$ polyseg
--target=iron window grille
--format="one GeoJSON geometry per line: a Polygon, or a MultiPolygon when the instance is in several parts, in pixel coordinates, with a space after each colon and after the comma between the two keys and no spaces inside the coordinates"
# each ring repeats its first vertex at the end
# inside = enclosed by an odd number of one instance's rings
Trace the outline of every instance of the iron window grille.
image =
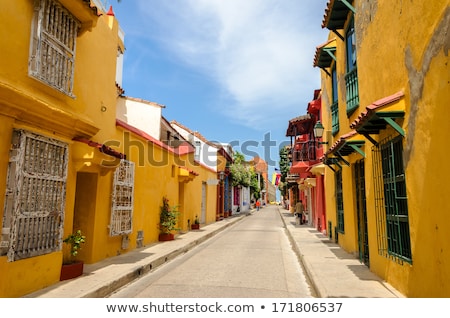
{"type": "Polygon", "coordinates": [[[335,174],[336,180],[335,178],[336,186],[336,198],[337,220],[337,231],[341,233],[345,232],[344,221],[344,217],[343,196],[342,175],[342,170],[338,170],[335,174]]]}
{"type": "Polygon", "coordinates": [[[132,231],[133,210],[134,200],[134,162],[122,159],[114,174],[112,200],[112,204],[110,224],[110,236],[117,236],[131,233],[132,231]]]}
{"type": "Polygon", "coordinates": [[[42,136],[23,130],[14,130],[12,136],[12,143],[9,158],[1,242],[0,243],[0,255],[7,255],[9,262],[37,256],[60,250],[62,242],[62,238],[68,158],[68,145],[63,142],[42,136]]]}
{"type": "Polygon", "coordinates": [[[398,136],[394,138],[390,137],[380,143],[379,146],[374,146],[372,149],[374,157],[374,172],[376,212],[377,222],[377,237],[379,253],[384,256],[394,258],[400,262],[405,261],[412,263],[408,210],[406,190],[406,179],[403,164],[403,153],[402,136],[398,136]]]}
{"type": "Polygon", "coordinates": [[[358,226],[358,235],[359,257],[360,261],[369,267],[369,255],[368,232],[368,227],[366,201],[365,173],[365,160],[361,159],[354,164],[354,178],[356,198],[356,206],[358,226]]]}
{"type": "Polygon", "coordinates": [[[32,25],[30,46],[29,75],[58,90],[72,97],[76,43],[77,34],[80,24],[73,15],[56,1],[52,0],[36,0],[34,17],[32,25]]]}

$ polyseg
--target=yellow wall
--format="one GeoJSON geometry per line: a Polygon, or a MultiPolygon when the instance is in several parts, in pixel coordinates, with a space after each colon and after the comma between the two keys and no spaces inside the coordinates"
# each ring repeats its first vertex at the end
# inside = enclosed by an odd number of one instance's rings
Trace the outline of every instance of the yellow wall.
{"type": "MultiPolygon", "coordinates": [[[[412,254],[412,263],[395,261],[378,253],[373,174],[372,144],[368,139],[362,149],[366,153],[365,164],[366,196],[369,232],[370,269],[409,297],[450,297],[450,242],[447,237],[450,230],[450,203],[447,199],[447,181],[450,176],[450,171],[447,167],[445,154],[446,140],[450,134],[448,122],[450,99],[450,85],[449,40],[450,10],[448,1],[396,1],[380,0],[369,3],[365,1],[355,1],[355,25],[357,45],[357,60],[360,106],[348,119],[345,109],[345,86],[344,73],[345,49],[343,40],[337,39],[340,116],[340,130],[336,138],[350,131],[349,125],[364,111],[365,107],[382,98],[401,92],[405,95],[394,105],[405,110],[404,120],[395,120],[405,131],[403,143],[412,254]]],[[[345,225],[345,235],[339,235],[339,244],[349,252],[357,252],[357,228],[353,178],[349,167],[343,165],[343,174],[345,225]]],[[[335,214],[334,173],[327,168],[325,177],[327,217],[336,226],[335,214]]],[[[322,72],[322,85],[326,127],[331,128],[331,114],[329,109],[331,92],[331,79],[322,72]]],[[[377,141],[397,133],[389,126],[378,135],[370,135],[377,141]]],[[[345,158],[352,164],[361,157],[358,153],[345,158]]],[[[336,36],[330,31],[330,38],[336,36]]]]}
{"type": "MultiPolygon", "coordinates": [[[[335,40],[330,44],[336,46],[336,61],[332,63],[332,67],[336,67],[337,76],[337,80],[339,112],[339,130],[335,136],[331,135],[332,117],[331,109],[332,99],[332,94],[331,77],[323,71],[321,71],[322,75],[321,83],[322,87],[322,122],[327,131],[324,135],[324,140],[329,144],[323,145],[325,153],[341,136],[350,132],[350,120],[347,115],[346,108],[346,100],[345,75],[346,71],[345,54],[345,43],[332,32],[330,32],[327,41],[335,40]]],[[[341,162],[342,170],[343,203],[344,207],[344,233],[338,232],[338,243],[348,252],[356,255],[358,251],[357,230],[357,219],[355,205],[353,174],[352,168],[341,162]]],[[[333,228],[327,228],[327,235],[332,235],[332,240],[336,239],[337,216],[336,197],[335,189],[336,187],[335,172],[327,167],[325,171],[324,183],[326,191],[326,209],[327,227],[330,221],[333,228]]],[[[357,154],[345,159],[352,164],[357,160],[361,159],[361,155],[357,154]]],[[[334,170],[339,170],[339,167],[333,165],[334,170]]],[[[331,75],[331,68],[328,70],[331,75]]]]}
{"type": "Polygon", "coordinates": [[[450,230],[450,217],[447,212],[450,208],[446,181],[450,176],[450,170],[446,168],[443,148],[450,133],[448,122],[450,98],[450,70],[448,50],[450,44],[448,35],[450,22],[449,1],[413,1],[408,3],[385,1],[378,1],[378,6],[372,10],[372,22],[366,27],[358,58],[367,62],[359,64],[360,75],[359,79],[361,87],[370,87],[361,94],[361,101],[365,104],[402,90],[405,94],[406,115],[403,124],[406,134],[404,142],[404,158],[407,185],[409,217],[413,260],[412,265],[408,264],[399,265],[371,254],[371,263],[378,274],[385,278],[411,297],[450,297],[450,287],[450,243],[446,235],[450,230]],[[393,37],[392,32],[399,35],[393,37]],[[396,13],[393,20],[392,12],[396,13]],[[382,27],[389,24],[389,28],[382,27]]]}
{"type": "MultiPolygon", "coordinates": [[[[86,221],[84,224],[86,233],[90,233],[90,239],[93,245],[86,244],[79,256],[89,263],[96,262],[105,258],[128,252],[136,248],[137,231],[143,231],[144,235],[143,245],[147,245],[158,240],[159,231],[158,226],[160,209],[164,197],[168,197],[170,206],[177,206],[180,213],[177,226],[181,232],[188,231],[188,219],[193,224],[196,214],[200,219],[201,211],[201,186],[209,179],[217,178],[215,172],[194,162],[192,153],[180,156],[175,153],[174,149],[149,140],[141,136],[118,127],[114,137],[108,140],[118,145],[115,149],[125,154],[128,160],[135,162],[134,204],[133,217],[133,231],[128,235],[129,243],[128,248],[122,250],[122,237],[109,237],[107,228],[110,221],[112,181],[114,169],[101,168],[99,164],[102,159],[112,161],[95,150],[94,155],[98,159],[90,159],[89,154],[93,148],[85,145],[77,145],[85,155],[87,159],[84,167],[79,170],[83,172],[84,186],[97,184],[97,191],[95,195],[86,190],[79,195],[96,197],[95,208],[90,200],[84,200],[76,210],[82,211],[93,210],[89,218],[80,217],[86,221]],[[179,167],[185,167],[194,173],[189,178],[179,177],[179,167]],[[96,176],[84,175],[92,171],[96,176]]],[[[206,198],[206,224],[215,221],[215,207],[216,187],[207,185],[206,198]]]]}
{"type": "MultiPolygon", "coordinates": [[[[10,143],[13,128],[22,128],[49,137],[64,141],[69,145],[69,158],[65,205],[63,238],[80,228],[87,239],[77,258],[87,263],[94,263],[106,258],[131,251],[137,247],[137,231],[144,231],[143,246],[158,241],[159,215],[163,197],[168,197],[170,205],[180,205],[179,226],[182,232],[188,231],[187,220],[193,223],[196,215],[200,217],[202,202],[202,184],[206,184],[206,223],[215,222],[217,189],[215,185],[208,185],[208,180],[217,180],[216,170],[195,163],[192,151],[178,153],[178,149],[173,149],[116,125],[116,111],[117,93],[115,83],[115,70],[118,46],[123,47],[123,43],[118,37],[118,24],[115,18],[104,14],[98,18],[84,1],[64,0],[60,1],[82,22],[82,28],[77,38],[73,94],[75,98],[70,97],[28,76],[28,63],[31,23],[33,15],[33,1],[19,0],[2,3],[0,39],[3,48],[0,66],[0,192],[5,193],[10,143]],[[109,237],[112,186],[115,164],[113,157],[102,153],[95,147],[79,141],[73,141],[73,137],[82,137],[100,144],[105,144],[126,155],[128,160],[135,162],[134,204],[132,233],[128,235],[128,246],[122,246],[122,236],[109,237]],[[180,176],[178,172],[181,166],[191,171],[187,178],[180,176]]],[[[63,257],[64,250],[18,261],[8,262],[6,256],[0,256],[0,297],[18,297],[58,282],[63,257]]],[[[4,195],[0,195],[0,206],[4,207],[4,195]]],[[[3,215],[3,207],[0,211],[0,223],[3,215]]]]}
{"type": "MultiPolygon", "coordinates": [[[[116,90],[114,82],[118,41],[117,34],[117,23],[110,28],[110,18],[105,15],[98,18],[86,2],[79,1],[75,2],[64,0],[60,2],[72,6],[71,11],[76,17],[82,20],[83,26],[77,37],[73,94],[75,98],[66,95],[28,75],[28,67],[31,27],[33,15],[33,1],[19,0],[3,3],[0,12],[2,27],[0,31],[0,43],[3,48],[0,63],[0,151],[3,155],[0,159],[0,192],[4,193],[12,129],[21,128],[68,143],[70,157],[66,190],[64,237],[72,232],[77,170],[80,166],[74,153],[75,143],[71,141],[73,137],[81,136],[86,138],[101,139],[115,130],[115,108],[116,90]],[[109,110],[103,114],[100,109],[103,103],[109,110]]],[[[58,282],[63,254],[59,251],[36,257],[8,263],[5,255],[0,257],[0,297],[13,297],[25,294],[58,282]]],[[[4,195],[0,195],[0,221],[1,223],[4,203],[4,195]]],[[[88,240],[87,246],[94,243],[88,240]]]]}

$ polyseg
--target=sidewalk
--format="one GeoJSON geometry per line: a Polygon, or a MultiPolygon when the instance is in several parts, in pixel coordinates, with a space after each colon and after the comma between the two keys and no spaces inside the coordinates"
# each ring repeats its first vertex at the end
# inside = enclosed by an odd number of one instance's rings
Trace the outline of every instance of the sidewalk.
{"type": "MultiPolygon", "coordinates": [[[[93,298],[104,297],[128,283],[181,254],[186,252],[209,238],[246,217],[248,215],[244,213],[204,226],[199,231],[191,231],[178,236],[176,240],[162,243],[156,243],[140,249],[90,265],[86,264],[83,276],[75,279],[60,282],[44,289],[24,296],[28,298],[93,298]]],[[[342,250],[337,244],[330,242],[328,238],[313,228],[305,225],[295,225],[295,220],[293,215],[280,207],[278,209],[286,228],[294,249],[299,256],[308,276],[319,297],[346,297],[381,298],[404,297],[392,287],[378,277],[351,255],[342,250]]]]}
{"type": "Polygon", "coordinates": [[[406,297],[399,292],[372,272],[368,268],[352,255],[344,251],[338,244],[331,242],[329,238],[318,231],[314,228],[307,225],[295,225],[295,218],[292,213],[280,207],[279,210],[294,248],[302,263],[313,287],[314,287],[318,297],[327,298],[402,298],[406,297]]]}

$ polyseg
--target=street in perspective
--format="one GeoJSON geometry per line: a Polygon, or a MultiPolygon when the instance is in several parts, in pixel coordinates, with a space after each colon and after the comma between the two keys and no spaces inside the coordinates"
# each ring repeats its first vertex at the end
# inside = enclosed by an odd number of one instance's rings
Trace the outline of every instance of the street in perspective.
{"type": "MultiPolygon", "coordinates": [[[[450,201],[448,197],[450,170],[445,155],[450,134],[450,0],[371,1],[367,0],[169,0],[16,0],[1,2],[0,117],[0,306],[3,317],[45,314],[47,318],[59,317],[100,316],[125,308],[127,313],[147,312],[149,303],[244,302],[262,310],[269,305],[274,312],[327,313],[374,315],[369,306],[351,307],[374,298],[381,315],[421,315],[426,309],[445,312],[450,292],[450,201]],[[92,310],[83,305],[90,301],[97,306],[92,310]],[[24,299],[31,305],[21,306],[24,299]]],[[[177,312],[189,314],[192,307],[183,307],[177,312]]]]}
{"type": "Polygon", "coordinates": [[[313,290],[309,284],[297,255],[292,247],[283,222],[278,211],[278,206],[270,205],[236,223],[193,249],[133,282],[114,293],[109,297],[120,297],[124,298],[137,297],[159,298],[163,297],[176,298],[241,298],[245,297],[254,298],[308,298],[314,295],[313,290]]]}

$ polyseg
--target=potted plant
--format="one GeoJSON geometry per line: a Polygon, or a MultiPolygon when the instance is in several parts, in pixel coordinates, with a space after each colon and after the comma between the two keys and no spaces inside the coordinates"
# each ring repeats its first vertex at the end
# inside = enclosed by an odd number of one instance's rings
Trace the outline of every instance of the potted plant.
{"type": "Polygon", "coordinates": [[[77,230],[77,231],[71,234],[62,241],[69,246],[69,251],[68,255],[63,257],[63,264],[61,269],[60,280],[65,280],[74,278],[82,275],[83,272],[84,262],[79,260],[75,260],[75,258],[78,254],[78,252],[81,248],[84,243],[86,238],[82,233],[81,230],[77,230]]]}
{"type": "Polygon", "coordinates": [[[176,226],[179,214],[177,206],[169,206],[169,200],[165,197],[163,197],[163,204],[160,209],[160,219],[159,228],[160,232],[159,237],[159,241],[166,241],[174,239],[174,235],[173,231],[178,230],[176,226]]]}
{"type": "Polygon", "coordinates": [[[200,223],[198,218],[196,214],[194,222],[191,226],[192,231],[193,230],[197,230],[200,229],[200,223]]]}

